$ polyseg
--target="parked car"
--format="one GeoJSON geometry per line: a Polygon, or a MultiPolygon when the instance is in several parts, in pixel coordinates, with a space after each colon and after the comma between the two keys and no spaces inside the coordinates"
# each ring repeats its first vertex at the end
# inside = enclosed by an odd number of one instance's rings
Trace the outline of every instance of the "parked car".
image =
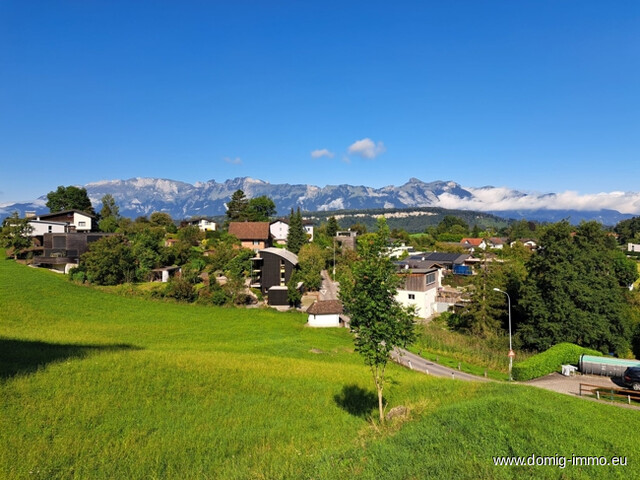
{"type": "Polygon", "coordinates": [[[630,367],[625,370],[623,376],[623,380],[626,386],[630,387],[636,391],[640,391],[640,367],[630,367]]]}

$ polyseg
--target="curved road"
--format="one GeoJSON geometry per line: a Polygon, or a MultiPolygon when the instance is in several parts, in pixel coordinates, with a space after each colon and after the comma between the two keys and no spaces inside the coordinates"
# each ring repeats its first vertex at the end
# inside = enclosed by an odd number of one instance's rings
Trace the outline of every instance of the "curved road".
{"type": "Polygon", "coordinates": [[[396,363],[426,374],[442,377],[451,378],[468,381],[475,381],[486,382],[492,380],[487,378],[473,375],[440,365],[412,353],[404,349],[396,349],[391,353],[391,357],[396,363]]]}

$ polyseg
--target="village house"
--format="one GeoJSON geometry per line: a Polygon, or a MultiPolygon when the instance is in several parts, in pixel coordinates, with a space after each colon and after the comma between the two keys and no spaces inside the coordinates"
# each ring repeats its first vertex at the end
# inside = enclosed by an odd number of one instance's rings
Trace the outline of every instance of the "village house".
{"type": "Polygon", "coordinates": [[[435,265],[439,265],[446,270],[456,274],[470,274],[470,265],[471,255],[467,254],[436,252],[426,252],[424,253],[411,255],[397,264],[403,266],[407,265],[413,269],[419,268],[424,269],[431,268],[435,265]]]}
{"type": "Polygon", "coordinates": [[[464,248],[473,253],[477,249],[485,250],[487,248],[487,244],[484,239],[480,238],[464,238],[460,240],[460,245],[464,248]]]}
{"type": "MultiPolygon", "coordinates": [[[[287,241],[289,229],[288,219],[279,219],[270,223],[270,233],[275,243],[285,245],[287,241]]],[[[307,220],[303,220],[303,227],[308,238],[309,242],[313,241],[314,230],[314,226],[312,222],[307,220]]]]}
{"type": "Polygon", "coordinates": [[[398,290],[395,298],[401,304],[406,307],[411,306],[415,307],[416,316],[424,319],[429,318],[442,310],[438,308],[438,292],[442,285],[442,267],[434,264],[431,268],[413,269],[406,264],[400,266],[399,274],[402,278],[402,283],[398,290]]]}
{"type": "Polygon", "coordinates": [[[349,230],[336,232],[335,239],[343,248],[351,250],[355,250],[356,244],[357,232],[349,230]]]}
{"type": "Polygon", "coordinates": [[[344,325],[340,315],[343,313],[343,306],[341,301],[337,300],[317,300],[307,309],[308,317],[308,325],[312,327],[340,327],[344,325]]]}
{"type": "Polygon", "coordinates": [[[272,246],[272,237],[270,233],[270,226],[269,222],[230,222],[228,230],[228,233],[239,239],[243,248],[251,249],[255,252],[272,246]]]}
{"type": "Polygon", "coordinates": [[[627,251],[630,252],[640,252],[640,244],[628,243],[628,246],[627,251]]]}
{"type": "Polygon", "coordinates": [[[33,258],[33,265],[52,269],[62,271],[66,274],[72,268],[78,265],[80,256],[88,250],[90,244],[103,238],[115,234],[109,233],[45,233],[43,236],[43,254],[33,258]]]}
{"type": "MultiPolygon", "coordinates": [[[[68,210],[59,212],[39,215],[35,219],[36,222],[43,222],[47,229],[49,224],[53,227],[55,225],[61,223],[66,225],[66,230],[64,231],[70,233],[79,232],[89,232],[95,229],[96,217],[94,216],[78,210],[68,210]]],[[[64,233],[62,232],[52,232],[47,231],[42,233],[64,233]]],[[[31,224],[34,220],[30,220],[31,224]]]]}
{"type": "Polygon", "coordinates": [[[199,230],[204,232],[209,231],[216,231],[217,226],[216,223],[206,218],[195,217],[188,220],[188,224],[192,226],[198,226],[199,230]]]}

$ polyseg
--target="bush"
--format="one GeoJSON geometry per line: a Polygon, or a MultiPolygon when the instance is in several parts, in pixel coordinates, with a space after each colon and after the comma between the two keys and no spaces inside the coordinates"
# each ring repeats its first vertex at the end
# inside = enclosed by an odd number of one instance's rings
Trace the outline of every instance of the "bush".
{"type": "Polygon", "coordinates": [[[194,300],[196,295],[195,290],[192,284],[185,280],[181,278],[176,278],[170,282],[168,288],[166,292],[166,297],[172,298],[179,301],[190,302],[194,300]]]}
{"type": "Polygon", "coordinates": [[[74,268],[70,270],[69,275],[69,279],[72,281],[77,283],[84,284],[86,280],[86,273],[80,269],[78,268],[74,268]]]}
{"type": "Polygon", "coordinates": [[[583,347],[570,343],[560,343],[539,354],[535,355],[524,361],[514,365],[512,373],[515,380],[524,381],[543,376],[560,370],[562,364],[573,364],[577,365],[582,354],[602,356],[601,352],[583,347]]]}

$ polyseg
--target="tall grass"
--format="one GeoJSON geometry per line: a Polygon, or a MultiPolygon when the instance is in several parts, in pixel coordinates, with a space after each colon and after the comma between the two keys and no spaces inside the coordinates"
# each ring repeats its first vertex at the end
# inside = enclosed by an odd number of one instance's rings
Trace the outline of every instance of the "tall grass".
{"type": "MultiPolygon", "coordinates": [[[[418,326],[418,339],[412,348],[414,352],[419,352],[422,356],[455,368],[460,364],[461,370],[478,375],[483,375],[486,369],[488,376],[497,379],[504,380],[508,379],[508,363],[509,342],[507,336],[487,338],[456,332],[449,329],[443,321],[436,320],[418,326]]],[[[517,361],[522,361],[533,355],[529,352],[517,351],[517,361]]]]}
{"type": "Polygon", "coordinates": [[[640,427],[637,412],[578,400],[536,389],[503,384],[488,385],[433,378],[390,364],[385,399],[392,406],[405,405],[410,414],[381,428],[369,420],[376,407],[369,372],[353,349],[349,333],[343,329],[309,329],[304,315],[162,303],[118,296],[69,283],[61,276],[0,260],[0,478],[14,479],[121,478],[239,479],[320,478],[559,478],[632,478],[639,451],[633,433],[640,427]],[[491,455],[530,453],[629,455],[629,468],[595,467],[560,471],[553,467],[494,468],[491,455]]]}

